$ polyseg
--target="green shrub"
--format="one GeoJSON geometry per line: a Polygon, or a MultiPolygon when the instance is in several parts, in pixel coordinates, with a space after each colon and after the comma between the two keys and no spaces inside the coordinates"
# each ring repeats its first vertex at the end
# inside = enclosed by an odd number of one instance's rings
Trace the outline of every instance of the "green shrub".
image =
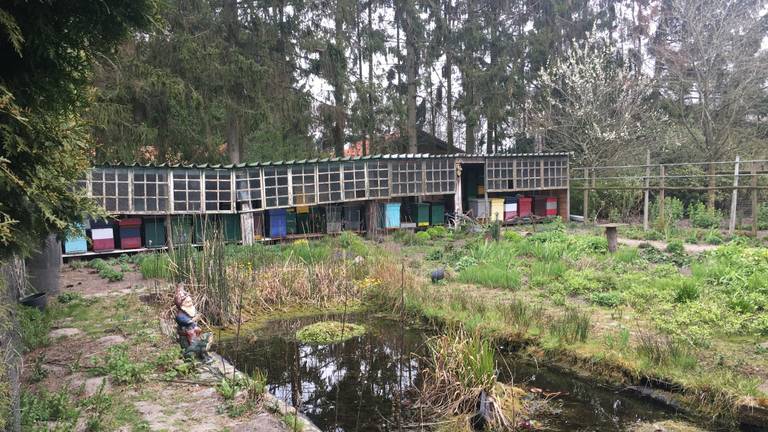
{"type": "Polygon", "coordinates": [[[101,374],[109,375],[116,384],[134,384],[144,382],[147,378],[152,369],[151,365],[146,362],[132,360],[128,355],[126,346],[122,345],[116,345],[109,348],[104,357],[94,365],[94,370],[101,374]]]}
{"type": "Polygon", "coordinates": [[[71,426],[71,430],[74,430],[74,426],[81,412],[71,398],[70,393],[65,387],[57,392],[51,393],[44,389],[37,393],[33,393],[24,391],[21,395],[21,413],[22,417],[21,422],[25,429],[34,427],[36,423],[55,422],[61,422],[71,426]]]}
{"type": "Polygon", "coordinates": [[[590,301],[595,304],[606,307],[614,308],[622,304],[624,300],[622,292],[612,291],[606,292],[600,292],[592,293],[590,297],[590,301]]]}
{"type": "Polygon", "coordinates": [[[676,255],[681,255],[685,253],[684,245],[682,241],[678,239],[673,240],[669,241],[666,247],[666,252],[676,255]]]}
{"type": "Polygon", "coordinates": [[[115,270],[110,267],[105,267],[100,270],[98,274],[103,279],[105,279],[111,282],[119,281],[123,279],[124,273],[120,271],[115,270]]]}
{"type": "Polygon", "coordinates": [[[504,239],[509,241],[516,242],[523,240],[524,238],[521,234],[516,231],[510,230],[505,230],[502,235],[504,239]]]}
{"type": "Polygon", "coordinates": [[[703,202],[699,202],[690,205],[688,209],[689,217],[692,226],[698,228],[715,229],[720,227],[720,223],[722,219],[722,213],[715,209],[710,209],[703,202]]]}
{"type": "Polygon", "coordinates": [[[708,232],[704,238],[704,241],[708,244],[714,245],[718,245],[723,243],[723,238],[719,231],[713,230],[712,230],[708,232]]]}
{"type": "Polygon", "coordinates": [[[661,240],[664,238],[664,234],[655,229],[651,229],[649,230],[644,232],[643,237],[644,240],[652,241],[656,241],[661,240]]]}
{"type": "Polygon", "coordinates": [[[19,312],[18,317],[22,344],[27,351],[31,351],[39,347],[47,345],[48,341],[48,335],[51,325],[51,319],[49,315],[33,307],[19,306],[19,312]]]}
{"type": "Polygon", "coordinates": [[[659,206],[658,199],[652,203],[650,211],[651,220],[653,220],[656,227],[668,236],[670,231],[675,228],[684,215],[684,205],[682,201],[675,197],[666,197],[664,201],[664,216],[662,219],[659,210],[659,206]]]}
{"type": "Polygon", "coordinates": [[[474,284],[492,288],[500,288],[514,290],[520,288],[520,275],[518,271],[513,269],[504,268],[494,264],[480,264],[466,268],[459,273],[458,279],[460,282],[474,284]]]}
{"type": "Polygon", "coordinates": [[[431,238],[441,238],[446,237],[449,235],[449,231],[443,226],[434,226],[429,228],[425,231],[430,235],[431,238]]]}
{"type": "Polygon", "coordinates": [[[696,279],[680,277],[673,283],[674,297],[675,302],[680,303],[686,303],[698,299],[700,294],[696,279]]]}
{"type": "Polygon", "coordinates": [[[760,230],[764,230],[768,229],[768,202],[761,204],[758,209],[758,227],[760,230]]]}
{"type": "Polygon", "coordinates": [[[416,242],[419,244],[423,244],[428,242],[432,239],[429,233],[425,231],[420,231],[415,234],[416,242]]]}

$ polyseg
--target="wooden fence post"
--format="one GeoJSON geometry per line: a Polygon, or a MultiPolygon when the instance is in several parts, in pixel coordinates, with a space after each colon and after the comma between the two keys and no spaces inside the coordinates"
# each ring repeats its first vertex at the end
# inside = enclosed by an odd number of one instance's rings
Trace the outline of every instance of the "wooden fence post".
{"type": "Polygon", "coordinates": [[[664,164],[659,166],[660,172],[660,186],[658,198],[659,212],[659,217],[664,221],[665,209],[665,168],[664,164]]]}
{"type": "Polygon", "coordinates": [[[589,169],[584,167],[584,178],[583,201],[583,213],[584,223],[587,224],[589,217],[589,184],[590,186],[589,169]]]}
{"type": "Polygon", "coordinates": [[[757,174],[757,162],[752,161],[751,166],[751,196],[752,218],[752,232],[753,236],[757,237],[758,225],[758,217],[759,213],[758,204],[757,174]]]}
{"type": "Polygon", "coordinates": [[[650,150],[647,150],[646,167],[645,178],[644,201],[643,224],[643,228],[646,232],[649,228],[649,196],[650,174],[650,150]]]}
{"type": "Polygon", "coordinates": [[[736,225],[737,200],[738,196],[739,165],[740,161],[740,157],[736,156],[734,168],[734,173],[733,188],[732,193],[730,214],[729,227],[729,234],[734,234],[736,225]]]}

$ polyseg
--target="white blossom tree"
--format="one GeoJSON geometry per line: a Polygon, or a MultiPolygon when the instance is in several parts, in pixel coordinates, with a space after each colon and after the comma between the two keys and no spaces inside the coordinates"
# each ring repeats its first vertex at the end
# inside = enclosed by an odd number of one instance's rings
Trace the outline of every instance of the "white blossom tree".
{"type": "Polygon", "coordinates": [[[607,40],[593,33],[582,43],[573,42],[565,54],[549,65],[542,71],[537,84],[539,93],[532,109],[533,114],[532,123],[543,132],[547,149],[574,152],[576,162],[586,167],[607,163],[632,154],[641,155],[652,145],[661,131],[665,117],[655,106],[652,100],[653,85],[649,78],[635,72],[616,55],[617,50],[607,40]]]}

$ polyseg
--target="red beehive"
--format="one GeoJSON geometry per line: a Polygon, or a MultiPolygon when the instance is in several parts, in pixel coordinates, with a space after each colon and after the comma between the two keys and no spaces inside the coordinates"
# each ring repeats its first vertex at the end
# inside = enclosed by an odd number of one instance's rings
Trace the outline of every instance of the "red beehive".
{"type": "Polygon", "coordinates": [[[540,217],[555,216],[557,215],[557,199],[554,197],[546,197],[543,196],[535,198],[535,214],[540,217]]]}
{"type": "Polygon", "coordinates": [[[123,249],[136,249],[141,247],[141,228],[142,222],[140,218],[127,218],[119,221],[119,229],[120,247],[123,249]]]}
{"type": "Polygon", "coordinates": [[[518,217],[527,217],[531,215],[532,211],[532,201],[533,201],[531,197],[518,197],[518,217]]]}

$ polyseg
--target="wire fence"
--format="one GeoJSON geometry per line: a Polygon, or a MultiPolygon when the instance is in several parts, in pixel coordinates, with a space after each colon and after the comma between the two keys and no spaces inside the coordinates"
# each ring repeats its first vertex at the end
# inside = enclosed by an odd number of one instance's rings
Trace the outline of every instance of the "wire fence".
{"type": "Polygon", "coordinates": [[[732,161],[698,162],[664,164],[648,162],[642,165],[579,167],[572,168],[570,182],[573,210],[586,216],[585,220],[609,219],[613,222],[632,222],[642,218],[644,229],[648,229],[655,219],[664,217],[671,199],[678,199],[688,211],[699,203],[704,203],[712,214],[722,216],[724,226],[732,235],[737,229],[749,230],[756,235],[759,230],[768,228],[768,159],[742,160],[738,157],[732,161]]]}

